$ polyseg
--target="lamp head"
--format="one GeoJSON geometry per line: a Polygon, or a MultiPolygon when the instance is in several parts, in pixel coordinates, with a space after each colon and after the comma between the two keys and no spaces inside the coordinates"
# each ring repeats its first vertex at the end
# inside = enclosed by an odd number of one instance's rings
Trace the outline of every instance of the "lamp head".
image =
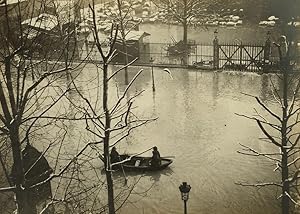
{"type": "Polygon", "coordinates": [[[181,193],[182,200],[187,201],[189,198],[189,193],[191,189],[191,186],[186,183],[188,182],[183,182],[179,187],[179,189],[181,193]]]}

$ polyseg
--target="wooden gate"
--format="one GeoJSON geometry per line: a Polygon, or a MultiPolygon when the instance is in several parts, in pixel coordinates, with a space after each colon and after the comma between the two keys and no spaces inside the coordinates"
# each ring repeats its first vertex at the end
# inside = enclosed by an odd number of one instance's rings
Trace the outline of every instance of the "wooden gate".
{"type": "Polygon", "coordinates": [[[265,57],[265,48],[267,48],[263,45],[241,44],[218,44],[218,57],[219,63],[218,67],[224,69],[237,70],[262,71],[266,60],[265,57]]]}

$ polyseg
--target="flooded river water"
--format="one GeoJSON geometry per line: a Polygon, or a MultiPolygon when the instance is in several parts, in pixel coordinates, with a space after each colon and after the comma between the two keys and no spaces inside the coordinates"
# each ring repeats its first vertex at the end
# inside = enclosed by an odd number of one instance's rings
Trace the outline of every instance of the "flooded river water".
{"type": "MultiPolygon", "coordinates": [[[[231,27],[222,27],[218,26],[210,27],[197,27],[189,26],[188,31],[188,39],[194,41],[198,44],[212,44],[214,37],[214,32],[217,28],[219,41],[221,43],[238,43],[242,42],[245,44],[264,44],[266,40],[268,30],[271,34],[271,38],[277,42],[278,37],[280,34],[280,29],[273,27],[262,27],[257,24],[247,23],[241,26],[231,27]]],[[[150,43],[169,43],[182,40],[183,34],[183,27],[180,25],[156,24],[140,24],[140,30],[149,33],[150,35],[148,39],[150,43]]]]}
{"type": "MultiPolygon", "coordinates": [[[[269,145],[258,140],[262,135],[259,129],[254,122],[238,116],[234,113],[250,115],[255,113],[253,109],[258,107],[254,99],[241,93],[251,94],[260,97],[272,107],[272,97],[271,84],[269,78],[273,75],[259,75],[251,73],[225,72],[205,72],[182,69],[172,69],[172,78],[160,68],[154,68],[156,92],[152,92],[151,68],[144,68],[144,73],[139,77],[129,93],[133,95],[136,91],[145,90],[143,94],[135,99],[135,106],[139,115],[148,118],[157,116],[157,120],[132,132],[126,141],[116,146],[119,152],[133,153],[143,151],[155,145],[158,147],[162,156],[175,156],[173,164],[168,168],[160,172],[144,174],[128,201],[121,210],[121,214],[168,214],[179,214],[183,212],[183,205],[178,187],[185,180],[192,187],[188,204],[188,213],[199,214],[275,214],[280,213],[278,197],[280,190],[272,187],[260,188],[244,187],[234,184],[238,182],[245,182],[254,183],[275,181],[279,179],[277,172],[273,172],[274,166],[272,162],[261,158],[246,156],[237,153],[241,148],[240,143],[251,146],[259,151],[274,151],[269,145]]],[[[118,85],[119,91],[124,87],[123,75],[119,75],[111,85],[118,85]]],[[[82,79],[82,87],[87,86],[87,80],[91,73],[86,72],[82,79]]],[[[131,78],[140,68],[134,67],[129,69],[131,78]]],[[[128,173],[128,178],[138,176],[128,173]]],[[[151,155],[150,151],[144,155],[151,155]]],[[[273,77],[276,85],[276,76],[273,77]]]]}
{"type": "Polygon", "coordinates": [[[154,180],[154,185],[147,195],[137,203],[129,204],[123,209],[121,213],[182,213],[183,205],[178,187],[182,181],[187,181],[192,187],[188,204],[189,213],[213,214],[275,214],[280,212],[277,199],[278,195],[276,188],[265,188],[259,189],[255,188],[238,186],[234,182],[245,181],[251,183],[266,182],[278,179],[277,174],[272,171],[274,165],[270,162],[260,158],[244,156],[236,152],[241,149],[239,143],[246,144],[261,151],[272,150],[266,143],[262,143],[257,139],[262,135],[255,123],[244,118],[238,117],[235,113],[253,115],[253,108],[257,106],[253,98],[245,96],[241,92],[259,96],[267,102],[271,97],[271,88],[268,76],[261,76],[249,73],[232,73],[204,72],[172,69],[173,80],[159,68],[154,70],[155,75],[156,91],[152,93],[150,74],[143,77],[135,88],[147,90],[137,101],[137,106],[146,113],[159,118],[158,120],[134,132],[126,149],[132,152],[137,152],[154,145],[158,146],[162,156],[175,155],[174,162],[170,168],[158,173],[148,173],[141,183],[141,188],[154,180]]]}
{"type": "MultiPolygon", "coordinates": [[[[143,67],[144,71],[133,85],[128,96],[133,96],[137,91],[145,90],[142,94],[135,98],[134,107],[138,115],[147,118],[157,118],[157,120],[133,131],[128,138],[116,146],[120,153],[137,153],[148,149],[156,145],[162,156],[174,156],[173,161],[169,168],[159,172],[145,173],[122,208],[118,213],[125,214],[183,214],[183,204],[178,187],[185,180],[192,187],[188,204],[188,214],[280,214],[279,202],[276,198],[280,195],[279,189],[272,187],[260,188],[244,187],[234,184],[238,182],[256,183],[278,181],[278,172],[273,172],[274,167],[273,163],[262,158],[241,155],[236,152],[241,149],[240,143],[250,146],[259,151],[274,151],[273,147],[258,140],[263,135],[254,122],[238,116],[235,113],[253,115],[258,106],[254,99],[242,93],[249,94],[259,97],[270,106],[276,108],[273,100],[271,83],[269,78],[272,77],[274,85],[278,88],[278,80],[276,76],[271,74],[262,75],[246,72],[220,72],[180,69],[171,69],[172,78],[160,68],[154,68],[155,93],[152,90],[151,68],[143,67]]],[[[45,149],[54,137],[58,139],[65,138],[67,143],[64,148],[49,150],[49,162],[57,173],[64,164],[56,162],[59,158],[62,162],[70,159],[85,143],[97,137],[86,137],[84,131],[86,127],[85,123],[71,121],[60,125],[53,124],[54,129],[41,133],[36,145],[41,145],[39,150],[45,149]],[[67,130],[67,135],[55,131],[55,129],[67,130]]],[[[94,99],[102,93],[98,88],[102,80],[96,76],[96,67],[88,64],[77,77],[75,81],[79,90],[89,99],[94,99]]],[[[95,153],[91,159],[97,164],[92,167],[94,174],[82,173],[81,178],[86,184],[97,185],[106,178],[100,175],[103,165],[95,153]]],[[[84,101],[80,97],[71,91],[67,97],[73,104],[59,103],[56,108],[51,109],[52,113],[71,114],[77,111],[74,106],[84,101]]],[[[110,80],[110,93],[115,95],[117,91],[125,91],[123,73],[110,80]]],[[[131,79],[141,67],[131,67],[128,72],[131,79]]],[[[128,180],[136,178],[137,174],[127,173],[128,180]]],[[[106,200],[101,197],[97,203],[103,203],[98,206],[105,205],[106,200]]],[[[54,194],[56,185],[60,181],[56,180],[52,182],[54,194]]],[[[54,91],[53,97],[58,97],[61,91],[54,91]]],[[[95,106],[101,106],[101,100],[94,102],[95,106]]],[[[180,31],[171,28],[171,31],[181,35],[180,31]]],[[[152,42],[158,42],[158,37],[152,37],[152,42]]],[[[64,84],[69,81],[64,79],[58,84],[64,84]]],[[[121,175],[116,173],[114,179],[119,179],[121,175]]],[[[160,38],[167,39],[168,32],[160,38]]],[[[153,29],[148,25],[148,30],[151,34],[153,29]]],[[[192,34],[191,38],[197,39],[196,34],[192,34]]],[[[209,42],[213,35],[211,30],[211,37],[206,38],[209,42]]],[[[258,31],[252,29],[253,35],[258,31]]],[[[150,151],[144,155],[151,155],[150,151]]],[[[261,36],[265,32],[259,32],[261,36]]],[[[35,103],[39,105],[44,103],[35,103]]]]}

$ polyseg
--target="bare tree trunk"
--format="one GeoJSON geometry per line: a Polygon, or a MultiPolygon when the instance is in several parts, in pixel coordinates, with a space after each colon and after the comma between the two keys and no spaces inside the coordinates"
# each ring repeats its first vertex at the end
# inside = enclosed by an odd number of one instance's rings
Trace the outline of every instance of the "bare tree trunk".
{"type": "MultiPolygon", "coordinates": [[[[124,55],[124,65],[125,65],[127,65],[129,60],[128,59],[128,51],[126,42],[125,38],[125,34],[123,40],[123,42],[122,40],[124,55]]],[[[129,82],[128,77],[128,67],[126,66],[125,69],[125,85],[128,85],[129,82]]]]}
{"type": "Polygon", "coordinates": [[[16,187],[15,193],[17,208],[18,214],[28,214],[28,213],[32,214],[36,213],[36,209],[35,205],[31,205],[30,202],[30,197],[28,197],[28,190],[23,188],[24,186],[24,181],[25,179],[22,160],[20,145],[20,143],[18,137],[19,135],[17,126],[15,121],[11,126],[10,133],[10,138],[12,147],[13,159],[14,164],[15,168],[14,182],[16,187]]]}
{"type": "Polygon", "coordinates": [[[287,96],[288,90],[288,70],[285,58],[281,63],[282,63],[283,71],[283,107],[281,135],[282,141],[281,146],[282,144],[281,150],[282,148],[282,185],[283,183],[282,190],[282,214],[289,214],[289,206],[290,200],[288,196],[290,193],[290,184],[288,180],[289,174],[288,160],[287,141],[287,133],[288,113],[288,94],[287,96]]]}
{"type": "Polygon", "coordinates": [[[110,113],[108,107],[108,66],[105,61],[103,64],[103,109],[105,116],[105,129],[103,142],[104,144],[105,170],[107,183],[108,193],[108,200],[109,214],[115,214],[114,197],[114,191],[113,184],[112,175],[110,167],[110,155],[109,150],[110,126],[111,122],[110,113]]]}
{"type": "Polygon", "coordinates": [[[183,23],[183,42],[185,47],[187,48],[188,42],[187,37],[187,33],[188,27],[186,19],[183,23]]]}
{"type": "Polygon", "coordinates": [[[184,47],[183,54],[183,65],[187,65],[188,57],[188,47],[187,34],[188,24],[187,26],[187,22],[186,19],[183,23],[183,49],[184,47]]]}
{"type": "MultiPolygon", "coordinates": [[[[117,0],[118,9],[119,15],[119,20],[120,30],[122,38],[123,51],[124,57],[124,65],[128,65],[128,51],[126,41],[126,36],[124,24],[124,19],[122,11],[122,5],[120,0],[117,0]]],[[[127,66],[126,66],[124,70],[125,70],[125,85],[128,85],[129,81],[128,80],[128,70],[127,66]]]]}
{"type": "Polygon", "coordinates": [[[8,94],[5,96],[3,88],[1,83],[0,86],[0,99],[2,110],[4,114],[6,126],[7,126],[10,140],[11,141],[13,161],[15,167],[13,177],[14,175],[14,183],[16,187],[15,192],[16,202],[18,214],[36,213],[36,207],[31,205],[30,204],[30,199],[27,194],[28,189],[24,189],[25,178],[22,159],[21,148],[19,137],[19,116],[20,112],[17,111],[17,107],[18,103],[16,103],[12,80],[11,71],[11,57],[7,56],[9,57],[5,57],[5,71],[4,75],[5,75],[8,94]],[[9,108],[8,103],[11,103],[9,108]],[[11,109],[11,112],[8,110],[11,109]],[[8,95],[8,101],[7,97],[8,95]]]}
{"type": "Polygon", "coordinates": [[[282,94],[273,86],[275,90],[275,100],[277,97],[281,108],[281,114],[276,114],[270,109],[257,97],[255,97],[257,101],[271,116],[279,121],[279,124],[275,123],[271,123],[262,116],[252,118],[248,117],[248,118],[253,119],[257,122],[262,131],[271,143],[278,147],[281,152],[271,153],[261,153],[249,147],[243,145],[244,151],[238,153],[249,155],[258,156],[263,156],[270,160],[274,161],[276,165],[275,171],[281,168],[281,181],[279,184],[275,182],[245,185],[248,186],[260,187],[267,186],[277,186],[281,187],[282,194],[281,195],[281,214],[290,214],[290,207],[296,200],[292,198],[290,192],[293,187],[298,187],[297,183],[299,179],[298,175],[300,172],[297,166],[295,167],[297,162],[300,161],[299,156],[299,149],[297,145],[300,141],[300,133],[294,129],[295,125],[299,123],[299,115],[300,108],[294,109],[296,97],[298,97],[298,93],[300,88],[300,84],[299,79],[296,79],[295,76],[289,76],[289,74],[292,69],[290,63],[290,49],[284,36],[280,36],[280,44],[274,44],[278,47],[280,63],[279,66],[282,77],[280,83],[282,86],[282,94]],[[278,140],[265,129],[264,125],[269,126],[274,130],[278,131],[281,137],[278,140]],[[293,81],[292,81],[294,77],[298,84],[293,92],[293,97],[290,103],[288,99],[288,92],[292,89],[293,81]],[[299,135],[295,140],[291,140],[291,136],[299,135]],[[279,158],[273,158],[277,156],[279,158]]]}
{"type": "Polygon", "coordinates": [[[187,65],[188,51],[188,45],[187,32],[188,28],[187,17],[187,11],[188,9],[187,0],[184,0],[183,3],[184,3],[183,20],[182,25],[183,23],[183,44],[184,48],[183,57],[183,64],[186,65],[187,65]]]}

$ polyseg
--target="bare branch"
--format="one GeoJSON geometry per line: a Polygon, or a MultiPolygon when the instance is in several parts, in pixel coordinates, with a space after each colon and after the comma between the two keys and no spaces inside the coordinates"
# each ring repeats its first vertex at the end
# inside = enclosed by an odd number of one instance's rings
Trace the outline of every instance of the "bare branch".
{"type": "Polygon", "coordinates": [[[290,183],[292,183],[296,181],[296,180],[300,178],[298,176],[300,172],[300,169],[296,169],[298,170],[294,173],[293,177],[288,178],[286,181],[290,183]]]}
{"type": "Polygon", "coordinates": [[[39,161],[40,159],[41,161],[42,156],[43,158],[46,152],[47,152],[51,145],[50,143],[43,153],[41,153],[39,157],[37,159],[29,168],[24,174],[24,176],[26,176],[39,161]]]}
{"type": "Polygon", "coordinates": [[[296,205],[300,205],[300,203],[298,203],[291,197],[289,193],[285,192],[285,195],[296,205]]]}
{"type": "Polygon", "coordinates": [[[270,110],[259,98],[259,97],[251,95],[244,93],[242,93],[242,94],[255,98],[259,105],[263,107],[268,113],[281,122],[282,122],[281,118],[270,110]]]}
{"type": "Polygon", "coordinates": [[[240,144],[244,149],[244,150],[248,152],[244,152],[238,151],[238,153],[246,155],[255,156],[261,156],[266,157],[266,158],[277,162],[280,163],[281,161],[280,159],[272,157],[270,156],[277,155],[283,155],[279,153],[263,153],[257,152],[257,151],[253,149],[248,146],[241,144],[240,144]],[[249,153],[250,152],[252,153],[249,153]]]}
{"type": "Polygon", "coordinates": [[[132,158],[142,154],[153,149],[153,147],[150,148],[142,152],[134,154],[135,155],[130,155],[129,157],[121,161],[114,163],[111,164],[111,167],[117,165],[124,163],[131,160],[132,158]]]}
{"type": "Polygon", "coordinates": [[[0,193],[3,192],[10,192],[15,190],[17,188],[14,186],[12,187],[6,187],[0,188],[0,193]]]}
{"type": "Polygon", "coordinates": [[[275,172],[276,171],[282,168],[282,166],[277,162],[276,161],[276,166],[273,171],[275,172]]]}
{"type": "Polygon", "coordinates": [[[278,143],[265,129],[262,125],[260,121],[258,119],[257,121],[256,119],[257,123],[264,134],[270,139],[273,144],[279,147],[281,147],[281,144],[278,143]]]}
{"type": "Polygon", "coordinates": [[[298,161],[300,160],[300,157],[298,157],[291,162],[287,164],[288,167],[294,164],[298,161]]]}
{"type": "Polygon", "coordinates": [[[20,112],[23,113],[23,112],[25,108],[25,106],[28,100],[29,93],[35,88],[46,78],[51,75],[52,75],[66,71],[71,70],[71,68],[69,67],[61,69],[55,71],[49,72],[46,73],[42,75],[39,79],[40,80],[38,80],[27,89],[24,95],[23,102],[21,106],[20,112]]]}
{"type": "Polygon", "coordinates": [[[112,108],[111,113],[112,115],[120,104],[121,102],[125,97],[128,91],[131,86],[135,81],[139,75],[143,72],[143,69],[141,69],[132,79],[127,86],[122,95],[118,100],[113,108],[112,108]]]}
{"type": "Polygon", "coordinates": [[[100,56],[104,59],[106,58],[102,50],[102,49],[98,33],[97,25],[96,21],[96,17],[94,5],[95,4],[91,5],[89,3],[89,7],[92,13],[93,25],[93,32],[94,38],[96,42],[96,45],[100,54],[102,55],[100,56]]]}
{"type": "Polygon", "coordinates": [[[271,127],[277,130],[277,131],[281,131],[280,126],[272,123],[268,123],[270,122],[260,120],[255,117],[252,117],[241,114],[235,113],[238,117],[239,116],[249,119],[253,120],[258,121],[263,124],[269,125],[271,127]]]}
{"type": "Polygon", "coordinates": [[[271,186],[275,186],[282,187],[283,185],[279,183],[272,182],[266,183],[259,183],[253,184],[238,182],[234,183],[241,186],[257,187],[262,187],[271,186]]]}
{"type": "Polygon", "coordinates": [[[280,96],[278,92],[278,90],[276,90],[276,88],[271,78],[270,77],[270,81],[272,85],[271,89],[272,87],[272,93],[275,100],[279,103],[282,108],[283,106],[283,104],[280,96]]]}
{"type": "Polygon", "coordinates": [[[91,142],[86,144],[72,159],[72,160],[69,161],[61,171],[60,169],[60,172],[56,174],[53,174],[43,181],[40,182],[33,185],[29,187],[31,189],[46,183],[50,181],[55,178],[60,177],[70,166],[73,162],[77,160],[78,157],[82,155],[85,150],[91,145],[93,145],[101,143],[102,141],[100,142],[91,142]]]}
{"type": "Polygon", "coordinates": [[[127,131],[127,133],[114,142],[111,146],[114,146],[127,137],[128,137],[131,131],[136,128],[144,125],[148,123],[157,119],[156,117],[155,119],[149,120],[145,120],[145,121],[134,126],[131,126],[127,131]]]}
{"type": "Polygon", "coordinates": [[[282,122],[281,118],[270,110],[266,105],[264,105],[258,97],[255,97],[255,98],[260,105],[268,112],[274,117],[280,121],[281,122],[282,122]]]}
{"type": "Polygon", "coordinates": [[[138,58],[136,58],[130,62],[126,65],[124,65],[113,73],[107,80],[108,81],[121,71],[127,67],[128,67],[138,60],[138,58]]]}

